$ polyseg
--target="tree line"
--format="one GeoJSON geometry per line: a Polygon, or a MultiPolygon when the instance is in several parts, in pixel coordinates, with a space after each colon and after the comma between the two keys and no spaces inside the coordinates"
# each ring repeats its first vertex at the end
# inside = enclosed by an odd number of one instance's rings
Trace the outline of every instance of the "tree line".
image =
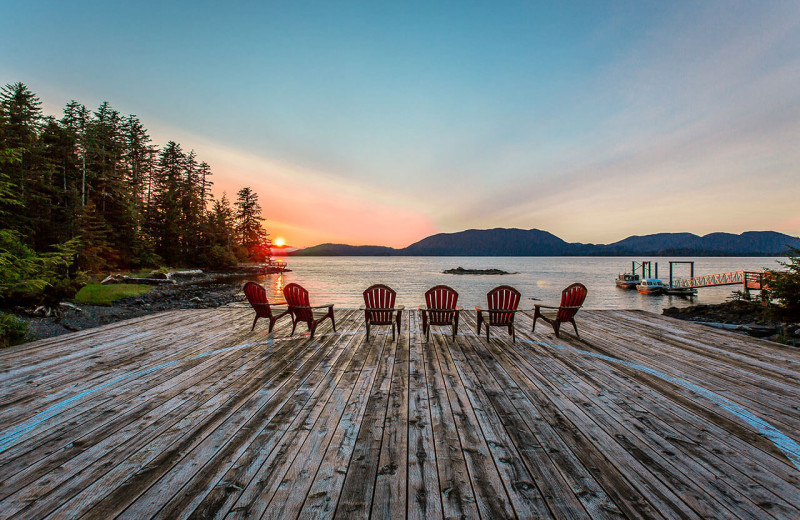
{"type": "Polygon", "coordinates": [[[263,226],[258,195],[248,187],[242,188],[232,204],[225,194],[216,199],[212,194],[212,168],[192,150],[187,152],[173,140],[160,148],[153,143],[142,122],[134,115],[123,116],[106,101],[93,111],[74,100],[66,104],[60,117],[43,114],[40,99],[24,83],[7,84],[0,93],[0,300],[45,286],[56,287],[51,281],[74,278],[74,273],[166,265],[196,266],[218,269],[232,268],[241,260],[263,261],[269,254],[269,238],[263,226]]]}

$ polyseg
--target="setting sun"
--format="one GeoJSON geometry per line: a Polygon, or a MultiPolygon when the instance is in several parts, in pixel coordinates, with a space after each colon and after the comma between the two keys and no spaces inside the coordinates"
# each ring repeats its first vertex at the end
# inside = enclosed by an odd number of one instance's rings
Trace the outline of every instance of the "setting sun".
{"type": "Polygon", "coordinates": [[[282,247],[285,245],[285,241],[282,237],[278,237],[274,240],[273,244],[278,247],[282,247]]]}

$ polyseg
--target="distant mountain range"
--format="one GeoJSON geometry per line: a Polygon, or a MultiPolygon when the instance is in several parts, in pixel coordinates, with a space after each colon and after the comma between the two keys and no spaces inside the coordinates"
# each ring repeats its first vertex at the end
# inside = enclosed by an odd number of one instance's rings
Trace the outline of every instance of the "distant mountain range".
{"type": "Polygon", "coordinates": [[[700,236],[689,233],[664,233],[640,236],[633,236],[611,244],[595,244],[569,243],[548,232],[536,229],[529,230],[497,228],[485,230],[470,230],[454,233],[441,233],[427,237],[405,248],[399,249],[381,246],[353,246],[342,244],[323,244],[300,250],[294,254],[305,256],[621,256],[642,255],[665,256],[781,256],[791,247],[800,248],[800,239],[773,231],[751,231],[740,234],[716,233],[700,236]]]}

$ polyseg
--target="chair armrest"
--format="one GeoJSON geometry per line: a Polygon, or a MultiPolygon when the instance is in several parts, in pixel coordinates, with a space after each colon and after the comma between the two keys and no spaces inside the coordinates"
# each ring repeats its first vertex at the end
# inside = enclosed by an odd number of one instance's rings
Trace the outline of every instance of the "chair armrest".
{"type": "Polygon", "coordinates": [[[559,306],[539,305],[535,305],[535,308],[539,308],[558,309],[578,309],[582,308],[582,305],[576,306],[559,306]]]}
{"type": "Polygon", "coordinates": [[[464,311],[462,307],[458,306],[454,308],[427,308],[426,306],[422,306],[417,309],[421,311],[436,312],[459,312],[464,311]]]}
{"type": "Polygon", "coordinates": [[[294,309],[313,309],[326,308],[330,308],[334,307],[335,304],[324,304],[326,305],[308,306],[290,305],[288,306],[294,309]]]}
{"type": "Polygon", "coordinates": [[[362,305],[359,309],[363,310],[381,312],[391,312],[403,310],[404,308],[403,306],[390,308],[368,308],[362,305]]]}
{"type": "Polygon", "coordinates": [[[479,312],[492,313],[510,313],[525,312],[525,310],[523,309],[483,309],[479,307],[475,307],[475,310],[479,312]]]}

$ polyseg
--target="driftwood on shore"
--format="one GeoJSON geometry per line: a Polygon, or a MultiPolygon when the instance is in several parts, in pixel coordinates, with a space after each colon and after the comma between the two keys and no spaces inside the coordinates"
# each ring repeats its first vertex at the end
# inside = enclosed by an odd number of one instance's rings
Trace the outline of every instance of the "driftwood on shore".
{"type": "Polygon", "coordinates": [[[463,267],[459,267],[454,269],[450,269],[443,271],[443,274],[470,275],[499,275],[518,274],[516,273],[508,272],[498,269],[464,269],[463,267]]]}
{"type": "Polygon", "coordinates": [[[133,284],[155,285],[170,284],[174,284],[177,282],[164,274],[162,277],[134,277],[118,274],[112,274],[101,281],[102,285],[128,283],[133,284]]]}

